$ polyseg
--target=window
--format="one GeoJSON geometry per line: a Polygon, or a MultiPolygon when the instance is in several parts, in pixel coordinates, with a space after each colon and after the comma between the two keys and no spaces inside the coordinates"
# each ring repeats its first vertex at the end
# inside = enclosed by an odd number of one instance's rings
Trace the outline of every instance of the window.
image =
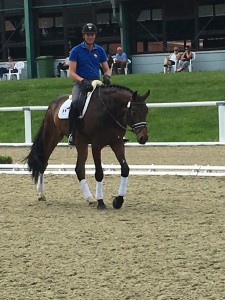
{"type": "Polygon", "coordinates": [[[137,19],[138,22],[150,21],[151,20],[155,21],[158,20],[162,20],[162,9],[151,9],[153,10],[147,9],[149,10],[145,9],[144,10],[143,9],[137,19]]]}
{"type": "Polygon", "coordinates": [[[152,20],[162,20],[162,10],[160,9],[153,9],[152,12],[152,20]]]}
{"type": "Polygon", "coordinates": [[[53,18],[51,17],[45,17],[47,18],[43,17],[45,18],[39,18],[39,29],[43,29],[43,28],[45,29],[52,28],[54,24],[53,23],[53,18]]]}
{"type": "Polygon", "coordinates": [[[25,33],[24,20],[22,16],[21,17],[17,16],[13,16],[15,17],[10,17],[6,18],[5,23],[6,40],[7,44],[25,42],[25,33]]]}
{"type": "Polygon", "coordinates": [[[150,10],[142,10],[138,18],[137,19],[138,22],[151,20],[151,14],[150,10]]]}
{"type": "Polygon", "coordinates": [[[202,6],[199,6],[199,17],[208,17],[213,16],[213,5],[206,5],[202,6]]]}
{"type": "Polygon", "coordinates": [[[225,31],[224,24],[225,8],[225,4],[216,4],[212,5],[207,5],[199,6],[199,28],[200,32],[199,39],[201,42],[201,44],[199,48],[208,49],[223,49],[225,46],[225,37],[224,39],[225,31]]]}
{"type": "Polygon", "coordinates": [[[218,16],[224,16],[225,14],[225,4],[217,4],[219,5],[215,5],[215,15],[218,16]]]}
{"type": "Polygon", "coordinates": [[[0,2],[2,2],[2,8],[5,9],[12,9],[16,8],[14,9],[23,8],[24,6],[24,0],[1,0],[0,2]]]}
{"type": "Polygon", "coordinates": [[[63,20],[62,16],[57,16],[51,15],[53,16],[40,16],[38,22],[40,38],[40,40],[46,40],[50,41],[57,40],[63,40],[63,20]]]}
{"type": "Polygon", "coordinates": [[[110,24],[110,13],[100,13],[102,14],[97,14],[97,25],[108,24],[110,24]]]}

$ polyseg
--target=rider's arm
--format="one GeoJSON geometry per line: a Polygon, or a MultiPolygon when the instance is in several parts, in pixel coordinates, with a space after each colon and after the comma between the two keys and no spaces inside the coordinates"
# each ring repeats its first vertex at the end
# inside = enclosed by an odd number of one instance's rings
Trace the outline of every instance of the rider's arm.
{"type": "Polygon", "coordinates": [[[106,62],[102,62],[101,65],[102,63],[102,68],[105,76],[106,75],[111,76],[111,70],[109,68],[107,60],[106,62]]]}
{"type": "Polygon", "coordinates": [[[84,78],[80,77],[76,72],[77,64],[78,63],[74,61],[70,61],[69,64],[69,74],[70,78],[74,80],[75,81],[81,82],[84,78]]]}

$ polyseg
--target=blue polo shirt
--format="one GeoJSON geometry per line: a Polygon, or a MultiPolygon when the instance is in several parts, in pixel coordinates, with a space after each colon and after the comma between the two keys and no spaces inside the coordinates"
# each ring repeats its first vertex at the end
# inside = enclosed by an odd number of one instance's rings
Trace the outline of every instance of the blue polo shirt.
{"type": "Polygon", "coordinates": [[[99,79],[99,64],[107,61],[107,57],[104,49],[95,43],[94,46],[92,50],[87,49],[84,42],[81,43],[72,49],[70,55],[69,60],[77,62],[77,66],[76,73],[80,76],[86,79],[92,80],[99,79]]]}
{"type": "Polygon", "coordinates": [[[127,57],[126,53],[122,52],[124,53],[117,53],[116,55],[116,59],[120,61],[125,60],[127,61],[127,57]]]}

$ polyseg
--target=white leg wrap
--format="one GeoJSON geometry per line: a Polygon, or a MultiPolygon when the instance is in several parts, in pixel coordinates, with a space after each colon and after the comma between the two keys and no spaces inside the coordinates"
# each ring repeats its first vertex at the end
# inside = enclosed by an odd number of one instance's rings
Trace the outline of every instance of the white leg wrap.
{"type": "Polygon", "coordinates": [[[86,179],[84,179],[80,181],[80,185],[82,189],[83,195],[85,199],[85,200],[89,201],[89,199],[93,198],[93,197],[89,189],[88,185],[86,181],[86,179]]]}
{"type": "Polygon", "coordinates": [[[103,182],[97,182],[96,180],[96,200],[104,199],[103,198],[103,182]]]}
{"type": "Polygon", "coordinates": [[[43,174],[40,174],[38,178],[37,187],[37,192],[42,194],[44,189],[44,178],[43,174]]]}
{"type": "Polygon", "coordinates": [[[126,195],[126,191],[128,179],[128,177],[123,177],[121,176],[120,186],[118,192],[118,196],[124,196],[126,195]]]}

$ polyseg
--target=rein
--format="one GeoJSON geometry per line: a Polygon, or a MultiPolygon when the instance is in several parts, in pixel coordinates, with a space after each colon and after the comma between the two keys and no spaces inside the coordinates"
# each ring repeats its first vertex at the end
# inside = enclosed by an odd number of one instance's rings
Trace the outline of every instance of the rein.
{"type": "MultiPolygon", "coordinates": [[[[131,126],[131,129],[125,127],[117,120],[115,118],[111,112],[108,108],[103,99],[101,95],[100,90],[101,87],[99,85],[99,98],[100,98],[108,113],[111,117],[122,129],[135,133],[135,130],[139,128],[146,127],[147,127],[147,123],[146,122],[142,122],[136,123],[131,126]]],[[[129,101],[127,105],[128,110],[131,106],[132,105],[145,105],[145,103],[136,102],[136,103],[129,101]]]]}

